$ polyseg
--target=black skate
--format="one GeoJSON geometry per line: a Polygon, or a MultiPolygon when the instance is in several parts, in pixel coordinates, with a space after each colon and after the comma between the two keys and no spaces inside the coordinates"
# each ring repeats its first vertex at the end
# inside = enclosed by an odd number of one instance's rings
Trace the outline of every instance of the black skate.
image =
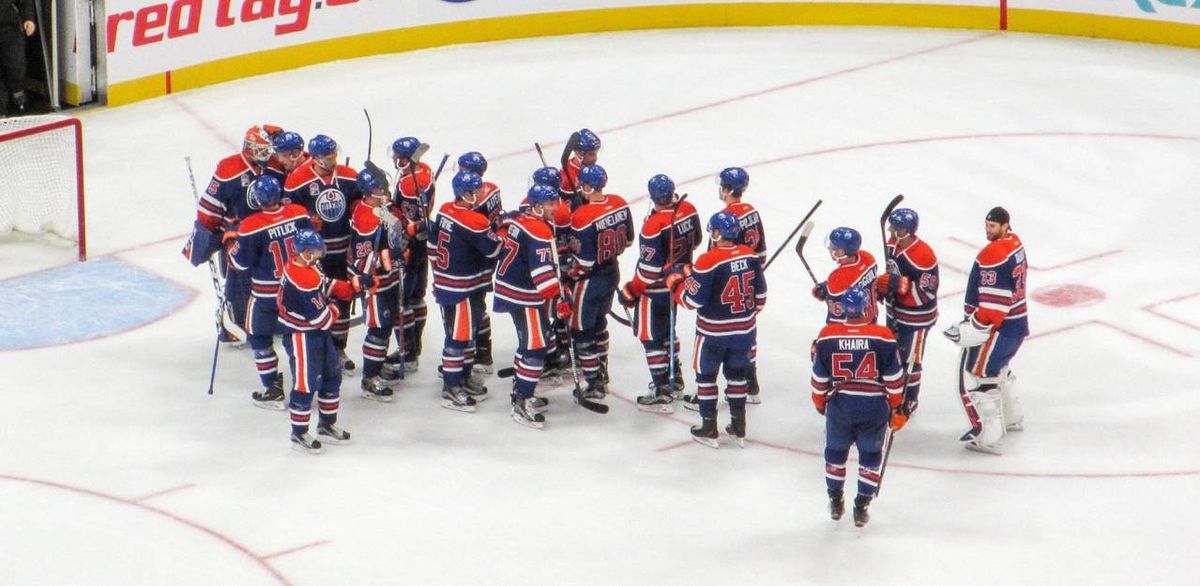
{"type": "Polygon", "coordinates": [[[480,347],[477,350],[475,360],[473,364],[473,370],[478,373],[483,374],[493,374],[495,370],[491,349],[480,347]]]}
{"type": "Polygon", "coordinates": [[[606,384],[604,383],[603,379],[598,378],[594,379],[588,380],[586,389],[584,389],[582,394],[583,398],[592,401],[601,401],[605,399],[607,394],[606,384]]]}
{"type": "Polygon", "coordinates": [[[462,386],[454,387],[444,386],[442,393],[442,406],[449,409],[465,412],[476,412],[476,401],[471,397],[466,388],[462,386]]]}
{"type": "Polygon", "coordinates": [[[655,386],[652,381],[648,386],[649,393],[636,397],[637,408],[643,411],[661,413],[674,413],[672,387],[668,385],[660,386],[655,386]]]}
{"type": "Polygon", "coordinates": [[[349,443],[351,437],[350,433],[336,426],[336,424],[323,424],[318,426],[317,434],[322,438],[326,439],[327,442],[333,444],[342,444],[349,443]]]}
{"type": "Polygon", "coordinates": [[[281,411],[287,409],[285,394],[283,388],[283,379],[282,374],[277,373],[276,378],[271,386],[261,391],[256,391],[252,393],[252,402],[258,407],[270,410],[277,410],[281,411]]]}
{"type": "Polygon", "coordinates": [[[312,454],[317,454],[321,453],[322,445],[320,441],[314,438],[309,433],[304,433],[299,435],[291,435],[291,441],[293,450],[312,454]]]}
{"type": "Polygon", "coordinates": [[[544,429],[545,417],[537,409],[534,405],[536,397],[523,398],[514,393],[510,395],[512,404],[512,408],[511,415],[514,421],[522,425],[536,429],[544,429]]]}
{"type": "Polygon", "coordinates": [[[344,350],[339,350],[338,355],[338,360],[342,367],[344,374],[353,374],[356,368],[356,364],[350,359],[344,350]]]}
{"type": "Polygon", "coordinates": [[[545,410],[548,405],[548,399],[544,397],[534,396],[528,399],[530,407],[537,412],[541,412],[545,410]]]}
{"type": "Polygon", "coordinates": [[[684,395],[682,401],[685,408],[689,410],[698,412],[700,410],[699,403],[699,399],[698,395],[684,395]]]}
{"type": "Polygon", "coordinates": [[[672,380],[672,385],[671,394],[674,399],[681,400],[684,398],[685,383],[683,373],[680,362],[676,359],[675,366],[674,377],[672,380]]]}
{"type": "Polygon", "coordinates": [[[829,504],[830,516],[832,520],[837,521],[843,517],[845,507],[843,491],[840,490],[836,491],[830,490],[828,493],[830,502],[829,504]]]}
{"type": "Polygon", "coordinates": [[[379,377],[370,377],[362,379],[361,386],[361,396],[367,399],[385,403],[391,403],[394,399],[394,391],[379,377]]]}
{"type": "Polygon", "coordinates": [[[697,442],[714,449],[718,449],[718,438],[719,436],[717,428],[716,413],[703,418],[701,424],[690,428],[693,439],[697,442]]]}
{"type": "Polygon", "coordinates": [[[747,395],[746,402],[749,404],[761,404],[760,389],[757,376],[757,372],[753,371],[749,373],[747,380],[747,395]]]}
{"type": "Polygon", "coordinates": [[[867,497],[859,494],[855,499],[853,514],[854,523],[856,527],[863,527],[869,520],[868,507],[871,501],[871,497],[867,497]]]}
{"type": "Polygon", "coordinates": [[[377,376],[382,381],[386,384],[395,384],[404,378],[403,374],[397,369],[394,370],[386,367],[386,365],[381,367],[377,376]]]}
{"type": "Polygon", "coordinates": [[[745,448],[746,423],[744,411],[741,413],[731,413],[732,421],[725,428],[727,433],[735,442],[741,448],[745,448]]]}

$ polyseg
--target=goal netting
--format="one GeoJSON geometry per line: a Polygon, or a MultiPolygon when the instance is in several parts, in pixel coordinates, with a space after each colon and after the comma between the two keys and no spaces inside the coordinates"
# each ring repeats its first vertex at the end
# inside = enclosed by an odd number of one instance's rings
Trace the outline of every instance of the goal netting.
{"type": "Polygon", "coordinates": [[[0,233],[48,234],[77,243],[79,260],[86,258],[81,124],[77,118],[58,115],[45,115],[0,119],[0,233]]]}

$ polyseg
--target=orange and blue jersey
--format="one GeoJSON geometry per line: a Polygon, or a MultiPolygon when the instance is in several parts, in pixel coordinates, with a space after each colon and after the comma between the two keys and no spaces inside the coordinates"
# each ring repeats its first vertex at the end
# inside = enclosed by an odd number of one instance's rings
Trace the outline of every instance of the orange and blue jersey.
{"type": "Polygon", "coordinates": [[[756,315],[766,305],[767,285],[758,258],[750,248],[740,245],[715,247],[701,255],[693,266],[692,273],[682,284],[675,294],[682,307],[697,311],[696,328],[697,335],[706,337],[704,342],[727,348],[750,349],[756,343],[756,315]]]}
{"type": "Polygon", "coordinates": [[[823,327],[813,345],[812,372],[811,384],[814,402],[822,403],[834,394],[867,398],[885,398],[894,407],[903,399],[903,367],[894,335],[887,327],[875,324],[853,325],[842,323],[832,323],[823,327]]]}
{"type": "Polygon", "coordinates": [[[694,206],[688,201],[678,203],[677,209],[667,209],[653,212],[644,222],[639,238],[639,258],[631,287],[636,295],[648,294],[665,300],[668,291],[663,280],[663,270],[676,263],[691,264],[693,252],[704,239],[699,216],[694,206]]]}
{"type": "Polygon", "coordinates": [[[869,297],[865,314],[873,323],[877,315],[876,304],[878,300],[874,285],[877,274],[877,269],[874,257],[869,252],[860,249],[857,255],[847,256],[839,262],[839,266],[831,272],[826,282],[827,294],[827,314],[826,323],[844,323],[846,318],[841,301],[843,296],[852,285],[860,285],[869,297]]]}
{"type": "Polygon", "coordinates": [[[201,196],[198,203],[197,220],[211,231],[229,228],[258,210],[249,203],[249,188],[255,179],[265,172],[265,167],[248,160],[240,152],[220,160],[207,188],[201,196]]]}
{"type": "Polygon", "coordinates": [[[568,204],[573,212],[586,203],[586,198],[581,197],[577,190],[579,189],[579,174],[582,167],[582,161],[580,157],[576,156],[572,156],[567,162],[561,171],[561,176],[560,195],[568,204]]]}
{"type": "Polygon", "coordinates": [[[1026,301],[1026,280],[1028,265],[1023,244],[1015,233],[1010,232],[1003,237],[988,243],[978,255],[969,274],[965,302],[965,313],[980,324],[990,326],[1004,334],[1024,337],[1029,334],[1026,301]]]}
{"type": "Polygon", "coordinates": [[[360,199],[354,208],[351,220],[351,234],[348,255],[348,270],[355,276],[363,276],[369,274],[373,277],[375,284],[373,290],[378,291],[385,291],[396,287],[399,281],[399,271],[391,260],[392,256],[388,247],[387,229],[375,213],[374,208],[360,199]]]}
{"type": "Polygon", "coordinates": [[[938,319],[937,296],[939,284],[939,267],[937,258],[932,249],[927,243],[913,235],[912,240],[907,246],[898,249],[896,239],[892,238],[886,243],[895,267],[889,267],[889,272],[897,273],[908,281],[905,288],[897,287],[894,303],[887,303],[888,316],[899,325],[922,328],[932,327],[938,319]]]}
{"type": "Polygon", "coordinates": [[[752,205],[739,201],[735,201],[728,204],[722,211],[733,214],[738,220],[740,231],[734,242],[749,247],[759,257],[760,263],[766,264],[767,255],[764,228],[758,211],[752,205]]]}
{"type": "Polygon", "coordinates": [[[350,234],[350,220],[352,207],[361,197],[357,184],[355,170],[343,165],[337,165],[332,173],[323,176],[319,174],[312,158],[291,172],[284,186],[284,197],[303,206],[315,217],[321,220],[320,232],[325,242],[327,253],[331,256],[345,256],[349,246],[350,234]]]}
{"type": "Polygon", "coordinates": [[[238,237],[230,256],[233,264],[238,270],[249,271],[252,296],[261,299],[274,299],[279,287],[279,281],[289,261],[294,255],[294,236],[301,229],[312,229],[313,225],[304,208],[295,204],[287,204],[274,211],[259,211],[246,218],[240,223],[238,237]]]}
{"type": "Polygon", "coordinates": [[[438,211],[431,222],[427,245],[433,272],[433,288],[435,300],[442,305],[456,304],[476,292],[491,290],[491,277],[493,270],[493,261],[501,252],[502,242],[493,229],[487,217],[478,212],[454,202],[446,202],[438,211]]]}
{"type": "MultiPolygon", "coordinates": [[[[281,185],[285,185],[287,177],[292,173],[284,169],[283,165],[273,156],[266,164],[265,174],[273,176],[279,180],[281,185]]],[[[302,152],[300,159],[293,171],[294,171],[311,160],[311,155],[307,152],[302,152]]]]}
{"type": "Polygon", "coordinates": [[[572,213],[572,222],[571,233],[573,242],[578,244],[574,257],[576,263],[582,271],[583,278],[615,276],[618,274],[618,257],[628,247],[635,230],[630,209],[623,198],[614,194],[606,194],[600,202],[589,202],[581,206],[572,213]]]}
{"type": "MultiPolygon", "coordinates": [[[[430,189],[433,173],[427,164],[418,162],[410,174],[409,170],[400,171],[393,196],[393,203],[400,208],[402,219],[409,224],[427,220],[432,211],[435,189],[430,189]]],[[[413,238],[409,243],[406,267],[418,267],[428,258],[425,243],[413,238]]]]}
{"type": "Polygon", "coordinates": [[[479,193],[478,200],[474,207],[475,210],[486,216],[494,229],[498,228],[500,221],[500,216],[504,211],[501,196],[501,191],[497,185],[493,183],[485,181],[479,193]]]}
{"type": "Polygon", "coordinates": [[[496,267],[494,286],[495,293],[493,305],[496,312],[512,312],[531,307],[544,306],[547,301],[560,296],[560,287],[551,247],[554,247],[553,234],[549,225],[544,221],[527,214],[523,214],[502,226],[503,248],[496,267]]]}
{"type": "Polygon", "coordinates": [[[330,303],[331,299],[348,300],[353,294],[353,289],[346,281],[328,278],[316,267],[305,266],[293,260],[285,268],[279,286],[277,297],[279,333],[286,334],[328,331],[338,316],[336,307],[330,303]]]}

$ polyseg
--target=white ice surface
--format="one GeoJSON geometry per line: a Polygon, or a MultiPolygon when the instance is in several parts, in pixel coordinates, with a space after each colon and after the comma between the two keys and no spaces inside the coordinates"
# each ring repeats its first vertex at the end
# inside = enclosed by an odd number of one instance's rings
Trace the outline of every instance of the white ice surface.
{"type": "MultiPolygon", "coordinates": [[[[758,28],[590,35],[466,46],[328,64],[216,86],[120,108],[84,112],[90,254],[111,255],[202,293],[176,314],[143,328],[86,343],[0,354],[0,584],[1130,584],[1196,584],[1200,462],[1195,446],[1200,404],[1200,274],[1195,267],[1200,176],[1200,52],[1111,42],[968,31],[814,28],[758,28]],[[772,251],[818,197],[825,198],[808,255],[819,275],[832,268],[819,243],[835,225],[857,226],[871,252],[879,251],[878,212],[893,194],[903,192],[943,263],[942,328],[959,317],[965,269],[983,242],[982,217],[992,205],[1006,205],[1031,259],[1030,292],[1071,283],[1100,289],[1106,299],[1084,308],[1030,304],[1031,337],[1012,364],[1023,390],[1027,432],[1011,435],[1001,458],[967,452],[955,441],[967,426],[954,388],[955,348],[934,334],[928,343],[921,410],[897,440],[882,493],[864,531],[828,520],[823,475],[823,422],[808,402],[808,347],[824,316],[799,261],[786,251],[768,273],[770,300],[760,323],[759,356],[764,405],[749,408],[749,447],[712,450],[688,442],[691,411],[664,418],[639,412],[628,402],[648,380],[639,345],[617,324],[612,325],[612,413],[584,413],[555,389],[545,432],[521,428],[508,418],[505,382],[491,381],[493,397],[473,416],[439,408],[434,371],[441,339],[433,303],[422,368],[388,406],[360,399],[355,376],[344,383],[341,420],[356,441],[315,458],[289,451],[287,415],[255,409],[247,397],[258,385],[249,351],[221,351],[214,397],[205,395],[213,346],[210,277],[184,263],[178,252],[195,212],[182,157],[191,155],[202,190],[217,159],[231,152],[247,125],[264,122],[335,137],[355,165],[365,157],[364,107],[374,118],[373,158],[384,163],[391,139],[411,133],[433,144],[434,154],[482,150],[510,208],[518,202],[537,163],[531,145],[542,140],[555,160],[565,136],[584,125],[601,134],[611,191],[635,199],[653,173],[670,173],[706,218],[720,207],[711,177],[725,165],[746,165],[753,179],[746,199],[761,210],[772,251]]],[[[0,279],[71,262],[71,250],[7,241],[0,247],[0,279]]],[[[514,348],[511,325],[503,314],[493,320],[498,363],[514,348]]],[[[691,352],[691,315],[679,323],[685,352],[691,352]]],[[[55,307],[29,307],[45,316],[55,328],[55,307]]]]}

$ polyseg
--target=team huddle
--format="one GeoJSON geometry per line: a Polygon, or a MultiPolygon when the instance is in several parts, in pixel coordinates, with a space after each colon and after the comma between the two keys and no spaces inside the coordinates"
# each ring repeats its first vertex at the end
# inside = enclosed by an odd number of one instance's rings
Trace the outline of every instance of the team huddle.
{"type": "MultiPolygon", "coordinates": [[[[526,427],[544,429],[547,400],[537,389],[572,378],[574,402],[592,412],[608,412],[610,320],[629,324],[644,350],[649,376],[648,391],[635,399],[639,410],[670,414],[678,403],[701,414],[692,439],[717,449],[719,376],[723,376],[730,420],[723,429],[736,444],[745,446],[747,404],[761,404],[756,349],[757,318],[767,301],[767,244],[759,211],[743,200],[751,180],[745,168],[727,167],[716,176],[723,208],[704,223],[668,175],[653,175],[646,185],[653,208],[637,230],[627,200],[606,190],[609,176],[597,160],[602,140],[587,128],[572,134],[556,167],[545,165],[531,172],[530,186],[517,210],[505,211],[498,186],[485,179],[488,163],[483,154],[469,151],[456,159],[447,200],[435,206],[436,185],[449,156],[434,168],[422,160],[429,146],[412,136],[392,142],[393,177],[369,160],[359,172],[338,162],[339,147],[331,137],[316,134],[306,145],[297,133],[264,124],[247,130],[241,151],[222,160],[198,201],[197,221],[183,254],[195,265],[209,264],[220,303],[217,322],[220,342],[243,342],[251,347],[262,389],[251,393],[256,406],[289,411],[293,448],[310,453],[351,438],[337,422],[343,375],[359,369],[347,348],[348,332],[357,320],[366,328],[361,355],[361,397],[389,403],[408,372],[419,369],[429,289],[442,317],[444,338],[439,367],[442,407],[470,413],[489,396],[485,375],[512,377],[511,418],[526,427]],[[679,307],[697,312],[693,360],[695,392],[687,395],[675,323],[679,307]],[[511,367],[497,368],[492,356],[491,314],[509,314],[517,336],[511,367]],[[635,244],[638,258],[631,278],[622,284],[618,258],[635,244]],[[287,393],[274,345],[279,337],[287,354],[292,383],[287,393]],[[314,394],[319,412],[315,431],[310,427],[314,394]]],[[[826,475],[832,519],[842,518],[849,447],[859,452],[858,490],[852,516],[861,527],[882,477],[892,437],[917,411],[926,338],[938,317],[939,264],[931,247],[917,236],[919,218],[915,210],[896,207],[898,196],[880,222],[890,228],[882,274],[857,230],[841,226],[829,234],[825,245],[837,266],[811,293],[827,307],[826,325],[812,344],[812,402],[826,418],[826,475]],[[886,325],[876,324],[879,304],[885,308],[886,325]]],[[[987,244],[969,273],[964,319],[944,333],[962,349],[958,387],[971,428],[961,439],[971,449],[998,454],[1005,432],[1021,429],[1021,412],[1009,364],[1028,332],[1025,310],[1025,252],[1002,207],[986,215],[987,244]]],[[[812,224],[805,227],[796,250],[800,256],[812,224]]]]}

